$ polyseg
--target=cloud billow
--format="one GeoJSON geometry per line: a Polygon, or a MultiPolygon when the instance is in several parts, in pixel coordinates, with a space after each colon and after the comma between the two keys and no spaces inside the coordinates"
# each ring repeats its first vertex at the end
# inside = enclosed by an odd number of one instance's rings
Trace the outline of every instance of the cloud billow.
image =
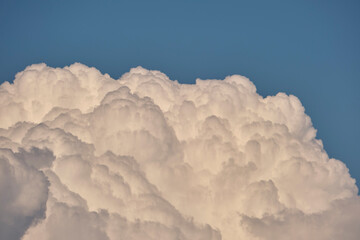
{"type": "Polygon", "coordinates": [[[140,67],[134,68],[117,80],[93,68],[77,63],[63,68],[52,68],[42,64],[31,65],[16,75],[13,85],[5,81],[0,88],[0,239],[109,239],[192,239],[206,240],[217,239],[252,239],[357,239],[360,234],[360,200],[355,182],[342,162],[328,157],[320,140],[316,139],[316,132],[300,101],[294,96],[282,93],[264,98],[256,93],[256,87],[247,78],[237,75],[229,76],[222,80],[197,80],[195,84],[189,85],[170,80],[166,75],[158,71],[150,71],[140,67]]]}

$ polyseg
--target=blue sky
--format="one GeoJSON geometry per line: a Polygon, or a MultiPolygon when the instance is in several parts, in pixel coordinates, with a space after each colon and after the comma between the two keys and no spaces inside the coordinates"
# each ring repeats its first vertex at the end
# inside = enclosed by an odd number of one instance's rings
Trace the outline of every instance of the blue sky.
{"type": "Polygon", "coordinates": [[[284,92],[299,97],[318,132],[318,138],[323,140],[325,149],[331,157],[339,159],[346,163],[350,170],[351,175],[360,181],[360,148],[359,144],[360,128],[360,1],[159,1],[113,1],[109,0],[65,1],[46,0],[26,1],[0,1],[0,82],[13,80],[15,73],[21,71],[29,64],[44,62],[53,67],[60,67],[77,62],[96,67],[104,73],[109,73],[113,78],[117,78],[132,67],[140,65],[146,68],[161,70],[171,78],[183,83],[193,83],[196,78],[216,78],[221,79],[230,74],[239,74],[249,77],[255,84],[260,94],[264,96],[284,92]]]}

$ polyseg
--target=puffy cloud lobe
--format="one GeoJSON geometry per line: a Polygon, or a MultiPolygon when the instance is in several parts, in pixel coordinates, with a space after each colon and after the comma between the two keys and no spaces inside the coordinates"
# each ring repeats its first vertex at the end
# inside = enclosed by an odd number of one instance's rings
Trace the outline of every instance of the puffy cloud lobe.
{"type": "Polygon", "coordinates": [[[293,239],[317,239],[321,240],[332,239],[357,239],[360,233],[360,229],[358,227],[358,223],[354,217],[356,215],[358,216],[360,212],[359,198],[357,198],[340,200],[333,202],[330,208],[324,212],[308,215],[295,210],[288,210],[283,212],[277,217],[270,215],[260,218],[252,218],[244,215],[240,223],[248,228],[250,232],[256,233],[259,239],[288,239],[288,235],[293,239]]]}
{"type": "Polygon", "coordinates": [[[29,226],[44,217],[45,213],[45,207],[48,195],[48,182],[43,173],[30,166],[10,150],[8,149],[0,149],[0,216],[0,239],[18,239],[22,236],[29,226]]]}
{"type": "Polygon", "coordinates": [[[294,96],[281,93],[264,98],[256,93],[256,88],[247,78],[236,75],[227,77],[223,80],[197,80],[195,85],[180,84],[158,71],[150,71],[140,67],[134,68],[117,80],[92,68],[77,63],[65,68],[53,68],[40,64],[30,66],[16,76],[13,84],[5,83],[0,86],[0,202],[0,231],[3,239],[184,239],[357,239],[360,203],[355,182],[342,162],[328,157],[320,140],[316,140],[316,131],[299,100],[294,96]]]}

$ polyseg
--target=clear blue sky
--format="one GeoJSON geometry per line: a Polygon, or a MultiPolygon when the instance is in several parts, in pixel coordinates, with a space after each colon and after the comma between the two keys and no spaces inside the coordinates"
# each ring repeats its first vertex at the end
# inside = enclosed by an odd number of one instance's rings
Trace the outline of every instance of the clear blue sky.
{"type": "Polygon", "coordinates": [[[196,78],[222,78],[231,74],[240,74],[249,77],[256,85],[259,93],[263,95],[273,95],[280,91],[299,96],[318,131],[318,138],[322,139],[326,150],[330,156],[341,160],[347,164],[353,177],[360,181],[360,47],[360,1],[318,1],[314,0],[288,1],[147,1],[83,0],[71,1],[40,0],[4,1],[0,2],[0,82],[13,80],[15,73],[34,63],[44,62],[53,67],[60,67],[77,62],[96,67],[104,73],[109,73],[113,78],[117,78],[132,67],[140,65],[147,68],[160,70],[170,77],[184,83],[193,83],[196,78]]]}

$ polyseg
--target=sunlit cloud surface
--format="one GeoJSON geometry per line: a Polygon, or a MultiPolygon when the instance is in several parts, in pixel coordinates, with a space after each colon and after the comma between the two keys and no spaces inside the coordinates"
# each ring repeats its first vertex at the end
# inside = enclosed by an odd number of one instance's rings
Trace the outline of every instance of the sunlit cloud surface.
{"type": "Polygon", "coordinates": [[[140,67],[134,68],[116,80],[94,68],[77,63],[65,68],[52,68],[42,64],[32,65],[16,75],[13,85],[5,81],[0,87],[0,239],[51,240],[57,239],[138,240],[149,239],[206,240],[314,239],[319,240],[358,239],[360,235],[360,201],[357,188],[346,167],[341,161],[329,158],[320,140],[316,139],[316,132],[299,99],[282,93],[264,98],[257,93],[254,84],[244,76],[234,75],[221,80],[198,80],[192,85],[180,84],[158,71],[150,71],[140,67]]]}

